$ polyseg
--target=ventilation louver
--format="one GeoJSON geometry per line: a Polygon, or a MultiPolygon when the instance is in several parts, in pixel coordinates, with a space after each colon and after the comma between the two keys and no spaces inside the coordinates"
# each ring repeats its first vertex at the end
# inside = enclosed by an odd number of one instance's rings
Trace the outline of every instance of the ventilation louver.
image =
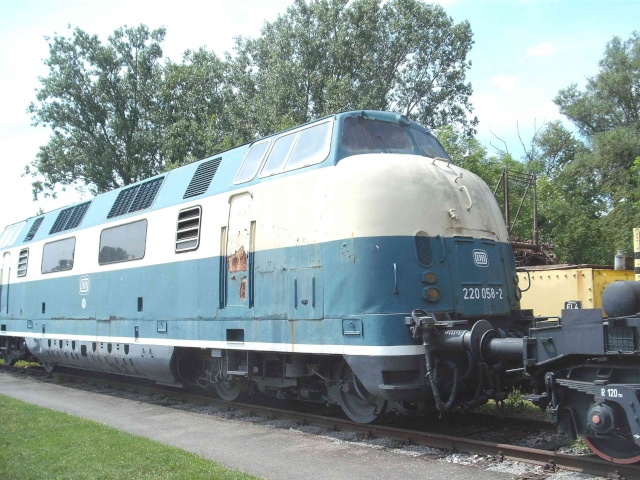
{"type": "Polygon", "coordinates": [[[125,189],[120,192],[106,218],[111,218],[146,209],[152,205],[158,191],[163,182],[164,177],[160,177],[125,189]]]}
{"type": "Polygon", "coordinates": [[[25,237],[23,241],[23,242],[27,242],[32,240],[37,232],[41,224],[44,219],[44,217],[40,217],[35,220],[26,236],[25,237]]]}
{"type": "Polygon", "coordinates": [[[186,209],[179,212],[177,223],[176,240],[176,244],[175,248],[176,252],[180,252],[197,249],[199,245],[199,241],[201,214],[201,208],[198,206],[192,208],[186,209]]]}
{"type": "Polygon", "coordinates": [[[80,225],[83,218],[91,203],[92,202],[85,202],[85,203],[64,209],[60,212],[49,233],[51,234],[75,228],[80,225]]]}
{"type": "Polygon", "coordinates": [[[19,254],[17,274],[18,277],[22,277],[26,276],[27,272],[28,260],[28,248],[20,250],[19,254]]]}
{"type": "Polygon", "coordinates": [[[221,157],[215,159],[209,160],[202,163],[198,166],[187,188],[183,197],[184,199],[205,193],[209,186],[221,162],[221,157]]]}

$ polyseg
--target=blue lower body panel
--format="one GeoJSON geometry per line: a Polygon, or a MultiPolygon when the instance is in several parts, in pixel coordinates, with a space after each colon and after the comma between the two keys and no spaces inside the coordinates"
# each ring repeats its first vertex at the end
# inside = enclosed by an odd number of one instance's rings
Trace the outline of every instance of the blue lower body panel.
{"type": "Polygon", "coordinates": [[[223,287],[228,273],[219,269],[228,263],[216,257],[185,261],[136,268],[135,261],[122,270],[97,272],[60,278],[52,274],[50,278],[10,285],[10,313],[0,316],[3,334],[35,338],[88,342],[249,349],[319,353],[385,355],[384,347],[408,347],[403,351],[386,351],[388,355],[411,355],[417,347],[404,323],[404,318],[414,309],[449,313],[454,317],[485,317],[504,315],[517,308],[514,282],[504,274],[509,245],[469,238],[431,239],[437,246],[431,265],[420,265],[413,237],[376,237],[344,240],[272,251],[257,251],[251,261],[253,272],[238,272],[253,282],[244,294],[243,304],[229,305],[223,287]],[[435,303],[423,299],[425,271],[435,274],[439,297],[435,303]],[[484,265],[473,264],[477,250],[485,252],[484,265]]]}

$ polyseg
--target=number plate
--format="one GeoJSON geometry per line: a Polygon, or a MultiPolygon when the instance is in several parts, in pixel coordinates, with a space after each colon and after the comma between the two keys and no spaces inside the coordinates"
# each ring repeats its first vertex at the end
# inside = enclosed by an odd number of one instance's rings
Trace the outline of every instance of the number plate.
{"type": "Polygon", "coordinates": [[[581,309],[581,301],[577,300],[572,300],[574,301],[565,301],[564,304],[564,309],[581,309]]]}
{"type": "Polygon", "coordinates": [[[623,398],[623,393],[616,388],[614,387],[601,387],[600,390],[601,396],[605,398],[609,398],[618,399],[623,398]]]}
{"type": "Polygon", "coordinates": [[[480,300],[501,300],[505,298],[505,293],[502,287],[462,287],[462,299],[467,301],[480,300]]]}

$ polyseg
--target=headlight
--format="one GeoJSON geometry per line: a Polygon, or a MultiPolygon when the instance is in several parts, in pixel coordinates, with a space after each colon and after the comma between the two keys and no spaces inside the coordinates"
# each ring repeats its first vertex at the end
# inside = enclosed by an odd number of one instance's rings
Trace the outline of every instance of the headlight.
{"type": "Polygon", "coordinates": [[[437,281],[437,276],[434,272],[428,271],[426,271],[422,273],[421,278],[423,283],[430,285],[435,284],[437,281]]]}
{"type": "Polygon", "coordinates": [[[436,302],[440,299],[440,294],[438,289],[434,287],[427,287],[423,289],[422,294],[423,299],[429,302],[436,302]]]}

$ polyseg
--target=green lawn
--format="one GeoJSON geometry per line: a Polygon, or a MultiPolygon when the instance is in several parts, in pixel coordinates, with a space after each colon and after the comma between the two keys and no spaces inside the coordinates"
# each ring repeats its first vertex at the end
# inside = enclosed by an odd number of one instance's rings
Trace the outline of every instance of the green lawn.
{"type": "Polygon", "coordinates": [[[176,448],[118,431],[100,424],[29,404],[0,395],[0,423],[2,430],[0,437],[0,479],[6,480],[49,479],[222,479],[257,479],[255,477],[225,468],[218,464],[176,448]]]}

